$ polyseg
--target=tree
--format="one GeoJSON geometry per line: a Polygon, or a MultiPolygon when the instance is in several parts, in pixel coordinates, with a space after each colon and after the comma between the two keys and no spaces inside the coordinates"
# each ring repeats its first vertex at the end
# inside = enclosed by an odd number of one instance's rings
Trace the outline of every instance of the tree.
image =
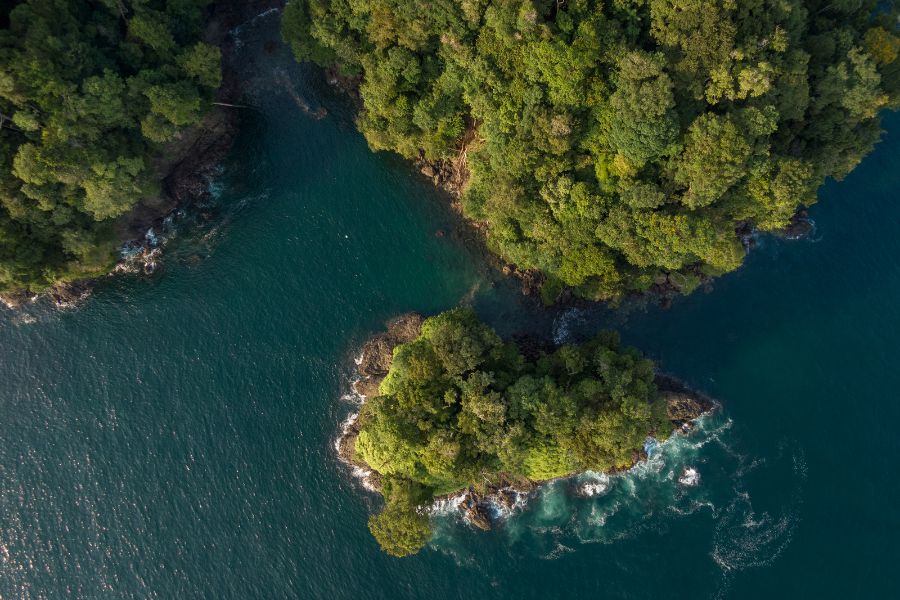
{"type": "Polygon", "coordinates": [[[615,91],[610,98],[611,118],[609,138],[612,148],[634,164],[642,165],[649,160],[661,158],[677,153],[679,128],[672,89],[673,83],[663,71],[664,60],[661,55],[651,55],[637,50],[624,56],[619,65],[619,77],[615,91]]]}
{"type": "Polygon", "coordinates": [[[411,511],[390,507],[369,518],[369,530],[385,552],[394,557],[402,557],[417,553],[426,545],[432,534],[431,527],[427,516],[411,511]]]}
{"type": "Polygon", "coordinates": [[[744,135],[731,119],[708,113],[701,116],[691,125],[686,136],[684,153],[676,163],[674,181],[687,189],[681,200],[688,208],[694,209],[710,205],[718,200],[745,175],[745,168],[752,152],[752,147],[744,135]]]}
{"type": "Polygon", "coordinates": [[[167,142],[201,119],[214,91],[221,83],[219,50],[200,42],[204,0],[147,0],[126,3],[115,0],[87,3],[64,0],[26,0],[15,3],[0,33],[0,210],[0,222],[5,232],[0,241],[0,291],[21,288],[37,291],[58,281],[101,274],[115,262],[116,246],[109,221],[127,213],[139,200],[159,193],[159,182],[149,167],[162,151],[157,144],[167,142]]]}
{"type": "Polygon", "coordinates": [[[510,479],[545,480],[572,474],[580,470],[630,466],[648,434],[661,431],[653,364],[631,349],[621,349],[617,336],[603,333],[585,344],[564,346],[527,361],[513,344],[504,344],[493,330],[480,322],[471,310],[456,309],[425,320],[419,338],[395,347],[390,369],[376,397],[368,398],[359,413],[359,430],[354,443],[355,459],[380,474],[385,510],[369,519],[370,530],[385,551],[395,557],[416,553],[432,535],[426,509],[438,495],[510,479]]]}
{"type": "Polygon", "coordinates": [[[469,179],[461,197],[466,216],[485,223],[488,247],[505,261],[544,273],[544,298],[555,298],[563,285],[588,298],[613,300],[647,288],[661,275],[689,290],[703,277],[738,268],[743,256],[736,231],[749,225],[770,231],[784,226],[800,207],[815,201],[815,191],[827,177],[844,177],[870,151],[880,134],[878,114],[882,108],[900,106],[900,40],[894,3],[804,0],[653,0],[602,2],[594,0],[548,3],[488,0],[423,4],[414,0],[327,2],[323,0],[290,0],[282,31],[297,56],[359,77],[362,108],[357,124],[372,148],[430,160],[464,158],[469,179]]]}

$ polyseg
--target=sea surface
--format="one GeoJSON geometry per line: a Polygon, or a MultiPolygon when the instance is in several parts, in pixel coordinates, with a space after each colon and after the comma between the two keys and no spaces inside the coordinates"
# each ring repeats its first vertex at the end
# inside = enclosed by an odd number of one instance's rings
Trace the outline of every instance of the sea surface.
{"type": "Polygon", "coordinates": [[[899,598],[900,449],[900,118],[886,115],[884,142],[849,178],[825,185],[812,212],[816,233],[802,242],[762,236],[742,269],[717,281],[712,291],[677,300],[671,308],[542,310],[490,267],[478,247],[460,233],[447,199],[399,157],[370,151],[352,123],[352,105],[311,68],[293,66],[278,38],[274,13],[236,31],[249,90],[243,130],[206,203],[189,209],[157,234],[166,244],[164,259],[153,278],[125,275],[105,279],[80,305],[60,312],[39,301],[18,312],[0,310],[0,598],[219,599],[284,598],[899,598]],[[654,448],[651,461],[622,476],[587,475],[594,496],[576,497],[569,481],[547,486],[492,533],[476,531],[447,509],[435,515],[436,536],[419,555],[398,561],[380,552],[365,523],[380,503],[339,464],[332,446],[341,422],[355,407],[346,394],[358,345],[394,314],[411,310],[431,313],[466,304],[505,334],[529,329],[567,342],[613,326],[670,372],[722,402],[723,411],[704,420],[697,432],[654,448]]]}

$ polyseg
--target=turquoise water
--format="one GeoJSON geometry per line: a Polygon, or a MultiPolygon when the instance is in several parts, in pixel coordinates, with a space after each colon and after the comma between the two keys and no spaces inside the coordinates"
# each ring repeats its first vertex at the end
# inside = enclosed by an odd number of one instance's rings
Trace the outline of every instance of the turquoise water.
{"type": "Polygon", "coordinates": [[[445,199],[398,157],[371,153],[353,127],[349,103],[323,85],[317,73],[292,67],[280,49],[268,55],[257,48],[275,33],[266,21],[244,32],[247,74],[257,73],[243,132],[215,187],[215,201],[188,214],[170,231],[163,268],[150,280],[127,276],[107,279],[80,307],[60,312],[38,303],[19,313],[0,313],[0,598],[398,598],[545,597],[674,598],[896,598],[900,489],[894,468],[900,453],[896,343],[900,336],[900,206],[900,119],[888,116],[884,143],[847,181],[827,184],[812,214],[818,227],[812,240],[797,243],[763,237],[743,269],[718,281],[713,292],[679,300],[672,308],[608,312],[600,308],[542,312],[487,267],[479,251],[458,237],[445,199]],[[577,499],[564,482],[547,488],[494,533],[477,532],[450,515],[437,515],[433,545],[412,559],[394,560],[379,552],[364,523],[378,504],[337,462],[332,445],[341,420],[354,408],[344,396],[356,346],[390,316],[409,309],[431,313],[466,302],[504,333],[528,328],[565,339],[614,325],[670,372],[723,401],[724,411],[703,423],[700,433],[662,446],[648,464],[625,476],[597,480],[597,496],[577,499]],[[330,110],[322,121],[306,116],[270,73],[273,65],[287,70],[308,103],[330,110]],[[701,474],[698,486],[685,486],[677,481],[687,466],[701,474]]]}

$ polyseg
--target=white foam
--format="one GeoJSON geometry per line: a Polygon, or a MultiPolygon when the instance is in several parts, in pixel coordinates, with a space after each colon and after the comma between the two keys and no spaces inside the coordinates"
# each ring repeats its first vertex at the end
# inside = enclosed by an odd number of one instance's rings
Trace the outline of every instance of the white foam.
{"type": "Polygon", "coordinates": [[[334,444],[336,451],[340,452],[340,445],[343,438],[347,436],[351,428],[355,423],[359,416],[359,412],[352,412],[341,424],[341,434],[335,439],[334,444]]]}
{"type": "Polygon", "coordinates": [[[258,14],[248,21],[239,25],[233,29],[230,32],[234,39],[236,49],[237,48],[242,48],[244,44],[242,37],[241,37],[245,28],[255,26],[258,21],[272,14],[278,13],[282,10],[277,7],[273,7],[258,14]]]}
{"type": "Polygon", "coordinates": [[[364,469],[355,465],[352,468],[351,473],[360,483],[366,490],[373,492],[378,492],[378,488],[373,483],[372,478],[374,474],[371,470],[364,469]]]}
{"type": "Polygon", "coordinates": [[[458,510],[466,495],[464,491],[458,494],[447,498],[434,501],[430,509],[433,514],[452,514],[458,510]]]}
{"type": "Polygon", "coordinates": [[[689,467],[685,468],[678,480],[678,483],[684,486],[693,487],[699,485],[700,481],[700,474],[694,467],[689,467]]]}
{"type": "Polygon", "coordinates": [[[578,491],[583,495],[587,497],[593,497],[605,494],[609,489],[611,481],[609,475],[605,473],[599,473],[588,471],[583,475],[584,479],[578,487],[578,491]]]}

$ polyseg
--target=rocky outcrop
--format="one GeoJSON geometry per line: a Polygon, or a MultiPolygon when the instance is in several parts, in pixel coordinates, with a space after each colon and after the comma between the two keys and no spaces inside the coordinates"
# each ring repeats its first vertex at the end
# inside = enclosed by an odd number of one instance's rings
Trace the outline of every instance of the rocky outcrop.
{"type": "Polygon", "coordinates": [[[70,308],[75,306],[89,296],[91,292],[91,287],[88,283],[82,282],[72,282],[64,284],[60,283],[50,287],[47,293],[57,308],[70,308]]]}
{"type": "Polygon", "coordinates": [[[36,300],[38,296],[26,290],[12,290],[12,291],[0,293],[0,302],[8,308],[11,309],[17,309],[29,302],[36,300]]]}
{"type": "Polygon", "coordinates": [[[677,426],[682,427],[700,416],[704,411],[702,405],[693,397],[688,395],[675,392],[663,392],[659,395],[666,401],[667,407],[667,415],[670,421],[677,426]]]}
{"type": "Polygon", "coordinates": [[[523,504],[523,500],[537,487],[533,482],[523,481],[513,483],[506,481],[488,487],[483,492],[471,487],[464,492],[458,506],[459,510],[467,521],[477,528],[484,530],[490,530],[519,506],[523,504]]]}
{"type": "MultiPolygon", "coordinates": [[[[56,307],[62,309],[74,307],[89,296],[91,292],[91,283],[84,281],[58,282],[45,290],[41,293],[51,300],[56,307]]],[[[42,296],[25,290],[16,290],[0,294],[0,303],[13,310],[18,309],[27,303],[36,301],[42,296]]]]}
{"type": "Polygon", "coordinates": [[[505,263],[499,268],[504,275],[518,279],[521,285],[522,293],[527,296],[539,297],[543,285],[545,281],[543,273],[536,269],[521,269],[513,263],[505,263]]]}
{"type": "Polygon", "coordinates": [[[795,213],[787,227],[781,233],[783,237],[789,240],[797,240],[806,238],[810,236],[814,229],[814,224],[810,221],[807,209],[800,209],[795,213]]]}
{"type": "Polygon", "coordinates": [[[492,527],[492,522],[490,510],[490,504],[477,494],[474,490],[470,489],[465,495],[459,506],[461,511],[472,525],[483,530],[490,530],[492,527]]]}
{"type": "Polygon", "coordinates": [[[396,346],[412,341],[420,335],[424,318],[416,313],[406,313],[388,322],[386,331],[370,338],[364,345],[358,361],[357,370],[360,378],[353,384],[354,392],[365,398],[377,394],[378,387],[382,379],[387,375],[393,356],[393,351],[396,346]]]}
{"type": "Polygon", "coordinates": [[[422,150],[414,162],[416,166],[424,176],[431,180],[434,185],[445,190],[458,200],[461,196],[470,178],[470,172],[468,166],[468,152],[476,143],[478,138],[477,134],[478,122],[468,118],[465,131],[457,143],[455,154],[448,158],[434,160],[428,159],[422,150]]]}
{"type": "Polygon", "coordinates": [[[428,161],[422,154],[415,162],[416,166],[425,177],[431,180],[436,187],[443,189],[456,198],[461,196],[469,176],[467,167],[459,161],[443,160],[428,161]]]}
{"type": "Polygon", "coordinates": [[[657,374],[655,380],[660,398],[666,402],[667,408],[667,416],[674,429],[685,431],[691,429],[695,420],[717,407],[715,401],[702,394],[692,390],[676,378],[663,374],[657,374]]]}

